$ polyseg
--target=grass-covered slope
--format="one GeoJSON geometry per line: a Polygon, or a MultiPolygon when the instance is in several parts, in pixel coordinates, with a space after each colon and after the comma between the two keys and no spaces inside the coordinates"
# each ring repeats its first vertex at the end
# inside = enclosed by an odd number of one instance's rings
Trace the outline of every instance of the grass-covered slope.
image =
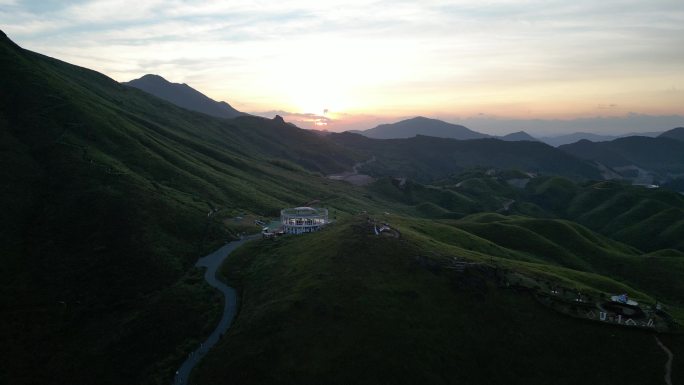
{"type": "Polygon", "coordinates": [[[684,260],[678,255],[644,255],[638,250],[593,232],[585,227],[569,221],[553,219],[538,219],[522,217],[500,217],[496,219],[489,218],[485,221],[481,220],[482,215],[474,215],[451,223],[455,227],[488,240],[502,247],[532,255],[544,262],[577,270],[595,273],[629,284],[638,289],[679,306],[684,306],[684,288],[684,260]]]}
{"type": "Polygon", "coordinates": [[[204,335],[213,322],[211,292],[189,271],[196,258],[230,236],[220,225],[220,218],[244,212],[273,215],[280,207],[318,200],[332,209],[332,215],[359,205],[364,198],[349,186],[322,178],[319,174],[343,170],[358,160],[354,154],[325,139],[279,121],[248,117],[228,121],[185,110],[136,89],[122,85],[101,74],[21,49],[0,33],[0,176],[3,182],[0,191],[0,240],[3,246],[0,286],[2,359],[1,383],[91,383],[96,377],[99,384],[168,382],[189,341],[204,335]]]}
{"type": "Polygon", "coordinates": [[[684,196],[666,189],[649,189],[614,181],[600,181],[577,182],[561,177],[531,177],[518,171],[506,171],[484,172],[480,170],[472,170],[437,181],[432,185],[424,185],[410,180],[381,178],[367,187],[373,197],[402,203],[407,206],[402,212],[415,216],[434,219],[461,218],[467,215],[484,212],[495,212],[506,215],[521,215],[539,218],[560,218],[577,222],[595,231],[648,252],[664,249],[684,250],[684,196]]]}
{"type": "MultiPolygon", "coordinates": [[[[200,365],[193,381],[198,384],[319,384],[463,384],[596,384],[609,382],[651,384],[662,383],[664,356],[649,333],[609,327],[562,316],[537,304],[529,295],[498,287],[493,280],[492,270],[484,267],[469,269],[461,274],[439,268],[429,260],[458,256],[486,261],[492,258],[500,263],[505,260],[433,240],[412,229],[411,220],[396,220],[403,237],[399,239],[372,235],[362,217],[337,224],[319,233],[303,237],[293,237],[274,242],[255,242],[231,255],[223,270],[229,281],[240,288],[242,301],[239,316],[220,344],[200,365]]],[[[681,340],[676,336],[666,341],[677,356],[682,350],[681,340]]],[[[534,264],[512,261],[510,266],[517,264],[533,269],[534,264]]]]}
{"type": "Polygon", "coordinates": [[[596,182],[577,184],[563,178],[539,178],[531,182],[527,187],[528,199],[559,216],[578,222],[596,231],[646,251],[671,248],[684,250],[684,195],[662,189],[648,189],[637,186],[630,186],[616,182],[596,182]]]}

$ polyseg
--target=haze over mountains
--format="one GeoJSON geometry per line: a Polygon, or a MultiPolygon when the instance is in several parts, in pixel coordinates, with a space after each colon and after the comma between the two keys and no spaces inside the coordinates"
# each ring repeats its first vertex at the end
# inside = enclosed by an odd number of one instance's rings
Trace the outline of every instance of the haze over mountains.
{"type": "Polygon", "coordinates": [[[416,117],[394,123],[382,124],[368,130],[354,130],[349,132],[357,133],[371,138],[382,139],[393,139],[408,138],[419,135],[465,140],[487,138],[496,138],[508,141],[519,141],[523,140],[536,141],[541,141],[555,147],[576,142],[582,140],[589,140],[594,142],[611,140],[628,136],[641,136],[656,137],[663,132],[654,132],[632,133],[621,135],[603,135],[586,132],[578,132],[553,136],[535,137],[522,130],[501,136],[489,135],[472,130],[465,126],[446,122],[441,120],[422,117],[416,117]]]}

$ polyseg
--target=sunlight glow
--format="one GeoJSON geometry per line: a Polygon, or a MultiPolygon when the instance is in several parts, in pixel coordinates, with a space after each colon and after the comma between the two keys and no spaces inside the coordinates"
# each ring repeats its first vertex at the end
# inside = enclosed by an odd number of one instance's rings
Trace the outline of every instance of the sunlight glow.
{"type": "Polygon", "coordinates": [[[518,1],[498,0],[483,2],[460,0],[408,2],[375,1],[323,2],[297,0],[253,2],[240,0],[228,3],[172,0],[131,1],[87,0],[76,3],[56,3],[43,10],[13,1],[0,3],[0,22],[4,31],[20,45],[103,73],[124,82],[152,72],[175,82],[186,83],[217,100],[224,100],[244,112],[287,111],[292,114],[326,116],[310,125],[339,130],[364,119],[418,115],[476,117],[481,114],[518,119],[537,118],[568,119],[595,116],[622,116],[631,113],[684,115],[684,22],[684,9],[678,1],[633,2],[626,8],[620,0],[563,2],[535,0],[518,1]]]}

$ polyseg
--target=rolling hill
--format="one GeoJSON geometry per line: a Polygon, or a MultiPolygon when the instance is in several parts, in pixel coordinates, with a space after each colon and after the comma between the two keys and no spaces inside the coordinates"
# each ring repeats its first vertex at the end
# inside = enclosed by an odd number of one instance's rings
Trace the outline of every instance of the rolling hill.
{"type": "Polygon", "coordinates": [[[357,132],[369,138],[384,139],[411,138],[420,135],[444,138],[449,138],[462,140],[486,138],[490,136],[473,131],[464,126],[448,123],[440,120],[423,117],[416,117],[389,124],[382,124],[370,129],[357,132]]]}
{"type": "Polygon", "coordinates": [[[663,249],[674,249],[684,252],[684,198],[681,194],[661,189],[649,189],[616,181],[596,181],[578,182],[555,176],[532,177],[519,171],[499,170],[473,170],[436,181],[430,185],[424,185],[411,180],[384,178],[379,179],[368,187],[375,198],[400,202],[408,207],[401,212],[416,217],[436,219],[457,219],[481,212],[489,212],[543,219],[560,218],[576,222],[604,235],[633,246],[645,252],[652,252],[663,249]]]}
{"type": "Polygon", "coordinates": [[[123,84],[139,89],[186,109],[203,113],[220,118],[234,118],[245,114],[235,109],[224,101],[218,102],[197,91],[186,84],[172,83],[158,75],[148,74],[140,78],[125,82],[123,84]]]}
{"type": "MultiPolygon", "coordinates": [[[[664,357],[649,334],[573,320],[541,307],[527,294],[499,288],[496,280],[497,272],[477,263],[463,273],[440,267],[453,257],[478,261],[494,259],[499,267],[519,264],[533,270],[538,265],[482,255],[473,250],[488,243],[482,238],[461,236],[458,227],[442,226],[437,230],[434,225],[391,216],[385,218],[403,234],[400,239],[371,235],[364,218],[352,218],[304,239],[285,239],[281,242],[255,243],[230,256],[223,270],[228,280],[237,286],[243,294],[241,313],[233,327],[191,380],[203,384],[221,384],[229,381],[236,384],[312,384],[316,383],[397,384],[427,383],[432,384],[548,384],[551,377],[554,384],[601,383],[606,377],[619,382],[656,384],[662,382],[662,368],[664,357]],[[428,234],[444,234],[446,243],[420,232],[422,228],[428,234]]],[[[678,356],[683,347],[680,334],[666,340],[678,356]]],[[[609,280],[601,283],[590,274],[581,278],[599,285],[616,288],[609,280]]],[[[561,268],[542,274],[566,274],[561,268]]]]}
{"type": "Polygon", "coordinates": [[[595,183],[575,184],[568,180],[552,177],[533,180],[527,186],[530,201],[558,216],[575,221],[608,236],[639,248],[644,251],[673,248],[684,252],[684,196],[673,191],[648,189],[638,186],[628,186],[621,183],[609,181],[595,183]]]}

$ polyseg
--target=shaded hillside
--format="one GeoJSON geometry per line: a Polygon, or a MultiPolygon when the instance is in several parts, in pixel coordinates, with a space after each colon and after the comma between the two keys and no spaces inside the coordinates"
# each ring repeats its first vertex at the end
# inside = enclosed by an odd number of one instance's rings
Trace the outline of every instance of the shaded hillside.
{"type": "MultiPolygon", "coordinates": [[[[243,296],[241,311],[233,327],[199,368],[193,381],[202,384],[317,384],[549,384],[601,383],[607,380],[628,383],[658,384],[662,382],[663,356],[650,334],[579,321],[556,313],[538,304],[527,294],[501,288],[497,285],[494,270],[478,263],[463,273],[441,268],[441,264],[455,256],[473,261],[490,261],[488,257],[458,246],[458,239],[452,244],[443,243],[413,230],[424,225],[399,218],[387,219],[400,230],[403,238],[377,237],[369,232],[363,218],[341,223],[312,236],[251,244],[230,256],[224,272],[230,282],[238,286],[243,296]]],[[[679,335],[666,341],[677,354],[684,348],[679,335]]],[[[514,268],[518,262],[497,258],[495,262],[514,268]]],[[[549,269],[548,277],[565,274],[565,270],[549,269]]],[[[533,264],[520,264],[520,269],[536,269],[533,264]]],[[[592,276],[574,272],[591,283],[592,276]]],[[[449,225],[438,231],[446,234],[449,225]]],[[[611,287],[610,279],[601,283],[611,287]]]]}
{"type": "Polygon", "coordinates": [[[364,197],[350,186],[324,179],[318,174],[345,170],[358,160],[353,153],[319,136],[278,121],[246,116],[228,121],[188,111],[139,90],[119,84],[106,76],[19,48],[2,33],[0,41],[0,155],[2,159],[0,209],[3,213],[0,236],[3,246],[1,339],[3,368],[0,378],[8,383],[91,383],[95,377],[99,384],[168,383],[188,344],[211,328],[215,307],[210,290],[191,269],[195,259],[233,235],[220,225],[220,219],[244,213],[275,214],[282,206],[299,205],[317,199],[330,208],[332,215],[359,205],[364,197]]]}
{"type": "Polygon", "coordinates": [[[444,138],[449,138],[462,140],[486,138],[490,136],[473,131],[464,126],[448,123],[440,120],[421,117],[416,117],[395,123],[387,124],[382,124],[370,129],[357,132],[363,135],[371,138],[384,139],[411,138],[420,135],[444,138]]]}
{"type": "Polygon", "coordinates": [[[654,174],[657,179],[665,179],[672,175],[684,174],[684,142],[668,138],[653,138],[637,136],[616,139],[612,141],[595,143],[585,140],[572,144],[560,146],[560,149],[579,158],[602,163],[607,166],[616,169],[629,178],[638,178],[637,174],[631,175],[639,170],[631,169],[621,169],[619,168],[634,166],[654,174]]]}
{"type": "Polygon", "coordinates": [[[385,140],[373,139],[354,134],[330,134],[330,139],[356,152],[365,153],[367,158],[376,157],[377,161],[367,164],[361,170],[375,176],[385,176],[406,177],[422,182],[429,182],[436,179],[440,179],[473,167],[513,168],[530,172],[556,174],[574,178],[587,178],[600,179],[601,175],[595,167],[564,152],[542,143],[523,141],[508,142],[494,139],[484,139],[463,141],[423,136],[406,139],[389,139],[385,140]]]}
{"type": "Polygon", "coordinates": [[[159,75],[147,74],[138,79],[132,80],[123,84],[137,88],[179,106],[189,110],[200,112],[213,116],[223,118],[232,118],[244,115],[225,102],[218,102],[197,91],[186,84],[172,83],[168,81],[159,75]]]}

